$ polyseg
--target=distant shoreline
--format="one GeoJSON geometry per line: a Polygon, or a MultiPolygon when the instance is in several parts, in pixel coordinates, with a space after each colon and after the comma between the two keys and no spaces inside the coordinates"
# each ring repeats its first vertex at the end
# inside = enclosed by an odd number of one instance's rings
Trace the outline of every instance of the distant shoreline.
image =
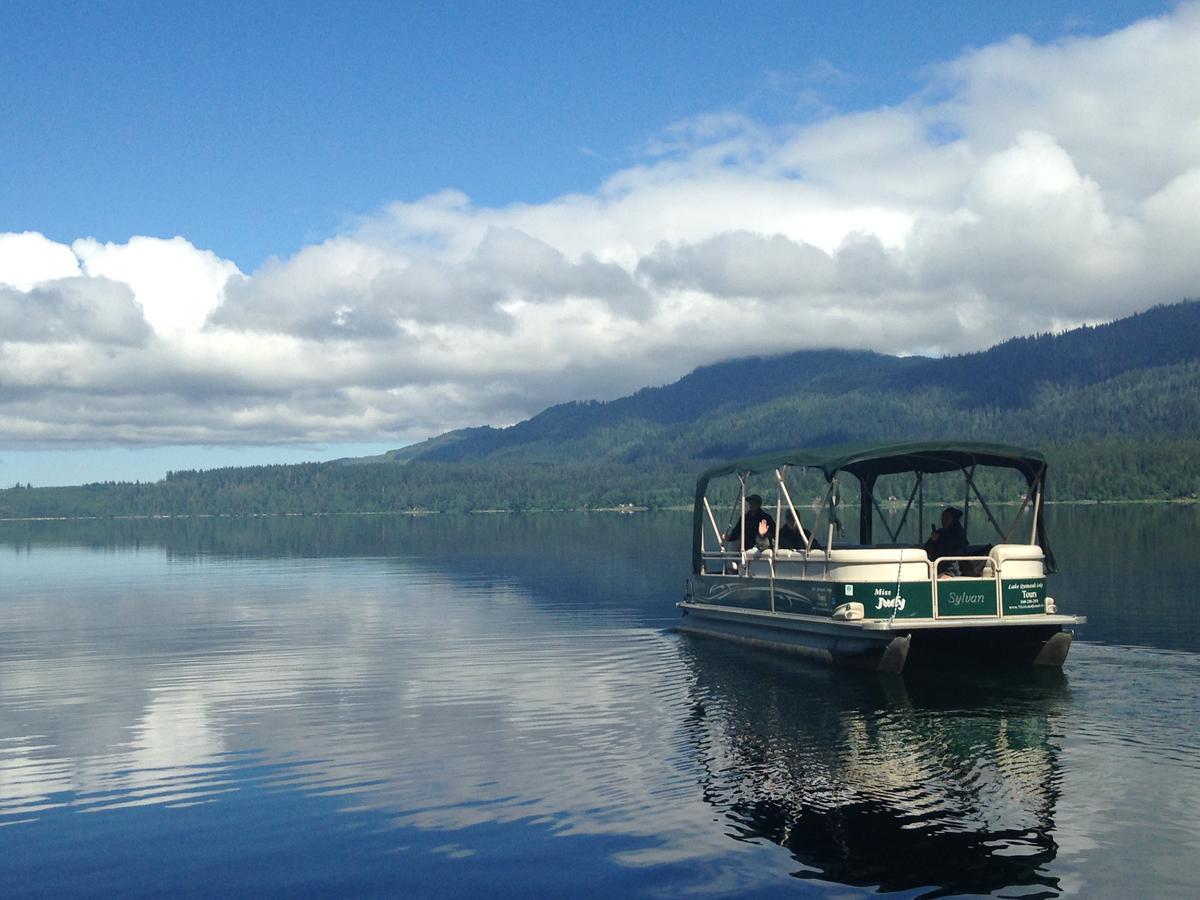
{"type": "MultiPolygon", "coordinates": [[[[644,506],[628,507],[541,508],[521,509],[484,509],[465,511],[447,511],[427,509],[412,509],[377,511],[216,513],[195,513],[53,516],[0,517],[0,523],[102,521],[148,521],[208,519],[305,518],[364,517],[396,517],[417,518],[435,516],[508,515],[551,514],[590,514],[594,513],[628,515],[663,512],[692,512],[692,506],[673,505],[653,508],[644,506]]],[[[1152,499],[1080,500],[1062,500],[1046,501],[1045,506],[1119,506],[1138,505],[1193,506],[1200,503],[1197,498],[1152,499]]],[[[997,506],[1020,506],[1018,501],[1001,501],[990,505],[997,506]]],[[[845,508],[858,508],[858,504],[842,503],[845,508]]]]}

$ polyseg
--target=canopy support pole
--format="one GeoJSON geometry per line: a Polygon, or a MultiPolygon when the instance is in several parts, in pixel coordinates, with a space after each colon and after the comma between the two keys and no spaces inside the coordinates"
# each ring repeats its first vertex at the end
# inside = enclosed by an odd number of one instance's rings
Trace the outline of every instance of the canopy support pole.
{"type": "MultiPolygon", "coordinates": [[[[782,475],[780,469],[775,469],[775,475],[783,497],[786,499],[788,508],[800,532],[802,538],[807,545],[809,541],[808,535],[797,512],[785,482],[786,466],[784,466],[782,475]]],[[[777,532],[776,549],[778,549],[778,521],[777,524],[777,532]]]]}
{"type": "MultiPolygon", "coordinates": [[[[742,482],[742,493],[739,493],[737,498],[730,507],[730,523],[726,529],[726,532],[733,528],[733,523],[737,521],[738,513],[738,508],[742,509],[742,515],[745,515],[746,507],[745,501],[746,491],[746,481],[744,475],[738,475],[738,481],[742,482]]],[[[723,539],[725,534],[721,534],[723,539]]]]}
{"type": "Polygon", "coordinates": [[[924,533],[924,503],[923,480],[923,473],[919,473],[918,484],[918,540],[922,540],[924,533]]]}
{"type": "MultiPolygon", "coordinates": [[[[1045,464],[1039,468],[1039,469],[1032,480],[1029,482],[1021,504],[1012,522],[1009,527],[1005,532],[1003,538],[1003,543],[1008,543],[1009,538],[1015,531],[1021,516],[1032,498],[1034,493],[1040,485],[1045,471],[1045,464]]],[[[1035,535],[1036,533],[1036,512],[1035,514],[1035,535]]]]}
{"type": "Polygon", "coordinates": [[[874,487],[877,480],[876,476],[869,476],[859,475],[858,479],[860,484],[859,531],[859,542],[864,545],[873,544],[873,528],[872,507],[879,512],[880,519],[884,521],[885,528],[890,532],[883,515],[874,495],[874,487]],[[867,503],[868,497],[871,502],[867,503]]]}
{"type": "Polygon", "coordinates": [[[969,469],[964,468],[963,471],[965,477],[964,494],[964,504],[963,529],[965,533],[969,530],[970,512],[970,492],[972,485],[974,472],[977,465],[972,464],[969,469]]]}
{"type": "Polygon", "coordinates": [[[908,500],[900,521],[896,529],[897,538],[893,538],[898,541],[898,537],[902,532],[909,513],[913,505],[914,498],[916,497],[923,477],[923,473],[919,471],[914,474],[916,478],[913,489],[910,493],[908,500]]]}
{"type": "Polygon", "coordinates": [[[897,536],[892,530],[886,519],[884,512],[872,490],[869,496],[872,504],[879,515],[880,519],[893,543],[897,543],[897,536]]]}
{"type": "MultiPolygon", "coordinates": [[[[714,515],[708,500],[707,496],[704,496],[703,501],[708,520],[715,534],[717,543],[719,549],[721,548],[723,535],[718,526],[714,515]]],[[[702,553],[703,551],[703,530],[702,532],[702,553]]]]}
{"type": "Polygon", "coordinates": [[[984,498],[975,484],[971,479],[969,483],[985,513],[999,536],[1003,538],[1004,533],[1000,526],[993,515],[984,498]]]}
{"type": "Polygon", "coordinates": [[[1009,527],[1005,532],[1002,539],[1002,543],[1008,543],[1009,539],[1019,523],[1019,519],[1029,504],[1033,491],[1032,487],[1027,487],[1021,503],[1009,527]]]}
{"type": "Polygon", "coordinates": [[[740,537],[740,552],[742,567],[742,573],[745,574],[746,564],[745,516],[746,512],[746,476],[739,473],[740,488],[739,501],[741,513],[738,525],[740,537]]]}
{"type": "MultiPolygon", "coordinates": [[[[833,491],[835,486],[836,477],[830,483],[826,494],[816,512],[813,531],[809,533],[805,548],[806,554],[811,552],[813,542],[815,538],[815,528],[821,514],[825,509],[830,500],[833,491]]],[[[828,557],[828,546],[825,553],[828,557]]]]}
{"type": "Polygon", "coordinates": [[[821,500],[821,505],[817,507],[817,512],[815,520],[812,520],[812,529],[809,533],[809,537],[808,544],[804,544],[804,552],[807,553],[812,549],[812,541],[817,537],[817,522],[821,522],[821,514],[829,503],[829,496],[833,493],[834,481],[829,481],[829,489],[821,500]]]}
{"type": "Polygon", "coordinates": [[[830,488],[827,496],[829,501],[827,519],[828,524],[827,533],[827,540],[825,550],[825,563],[824,567],[826,578],[828,575],[834,535],[835,523],[840,526],[840,521],[836,518],[835,508],[837,501],[837,486],[838,478],[836,472],[830,482],[830,488]]]}
{"type": "Polygon", "coordinates": [[[1033,487],[1035,492],[1035,496],[1031,529],[1030,545],[1037,544],[1037,538],[1039,518],[1041,512],[1042,490],[1042,484],[1040,474],[1033,487]]]}

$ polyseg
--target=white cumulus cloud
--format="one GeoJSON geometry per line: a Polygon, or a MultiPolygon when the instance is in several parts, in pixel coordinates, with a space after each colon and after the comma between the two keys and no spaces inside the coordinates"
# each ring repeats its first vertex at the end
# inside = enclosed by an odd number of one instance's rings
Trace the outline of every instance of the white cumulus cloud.
{"type": "Polygon", "coordinates": [[[146,237],[134,237],[124,244],[100,243],[92,239],[81,239],[74,242],[72,249],[87,275],[120,281],[130,286],[148,321],[158,334],[176,334],[198,329],[221,301],[224,285],[232,275],[240,274],[236,266],[208,251],[198,250],[180,236],[169,240],[146,237]]]}
{"type": "Polygon", "coordinates": [[[81,274],[79,261],[69,247],[55,242],[36,232],[0,233],[0,283],[26,292],[38,283],[81,274]]]}
{"type": "Polygon", "coordinates": [[[466,424],[511,422],[558,400],[612,396],[679,377],[695,365],[743,354],[837,345],[891,352],[949,352],[982,348],[1015,334],[1106,319],[1198,293],[1200,261],[1193,248],[1200,220],[1200,5],[1190,4],[1109,34],[1039,44],[1018,36],[924,69],[922,87],[902,104],[789,125],[767,125],[721,110],[663,128],[636,164],[612,173],[594,190],[535,204],[480,207],[456,190],[386,206],[342,233],[249,273],[180,237],[59,243],[35,233],[0,234],[0,442],[239,443],[410,440],[466,424]]]}

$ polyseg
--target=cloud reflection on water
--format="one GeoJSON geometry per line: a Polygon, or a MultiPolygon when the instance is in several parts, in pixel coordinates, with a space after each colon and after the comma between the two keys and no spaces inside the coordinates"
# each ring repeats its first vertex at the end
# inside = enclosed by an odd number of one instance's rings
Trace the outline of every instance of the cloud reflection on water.
{"type": "MultiPolygon", "coordinates": [[[[683,823],[706,813],[672,744],[673,716],[685,690],[674,675],[674,640],[646,628],[583,628],[539,617],[522,591],[489,583],[484,591],[398,560],[278,565],[265,580],[254,563],[207,566],[201,585],[144,554],[130,563],[160,589],[123,599],[109,611],[120,616],[98,634],[72,625],[80,613],[66,597],[27,598],[4,625],[10,634],[56,617],[54,607],[72,607],[59,621],[67,624],[44,658],[6,659],[0,668],[8,745],[0,786],[0,819],[21,818],[59,804],[90,811],[134,803],[198,800],[238,787],[245,762],[275,767],[255,776],[271,788],[343,795],[347,809],[386,810],[398,825],[452,831],[483,822],[545,821],[559,834],[616,833],[679,842],[669,855],[704,856],[716,853],[724,839],[714,834],[704,847],[683,823]],[[218,598],[229,598],[235,621],[225,621],[218,598]]],[[[124,578],[109,588],[123,592],[124,578]]]]}
{"type": "MultiPolygon", "coordinates": [[[[640,892],[739,891],[778,886],[796,872],[812,891],[883,888],[987,891],[1022,886],[1055,895],[1133,878],[1187,892],[1195,881],[1176,861],[1196,848],[1200,786],[1188,716],[1200,700],[1195,656],[1081,644],[1065,677],[884,682],[809,667],[667,633],[657,627],[671,585],[646,578],[644,561],[666,557],[670,529],[557,519],[558,554],[549,554],[541,525],[502,544],[486,522],[488,540],[431,542],[437,551],[398,557],[187,555],[142,543],[138,551],[35,544],[4,562],[6,596],[0,606],[0,821],[22,829],[59,810],[111,816],[121,809],[214,806],[210,829],[243,826],[240,797],[321,797],[333,803],[345,830],[361,815],[379,816],[398,834],[419,830],[436,837],[428,852],[456,866],[480,865],[480,826],[511,828],[500,852],[520,861],[534,844],[558,864],[575,865],[563,837],[602,839],[610,877],[620,869],[641,873],[640,892]],[[589,554],[600,534],[609,543],[603,574],[589,554]]],[[[546,871],[531,862],[522,875],[535,885],[546,871]]],[[[197,853],[216,843],[212,831],[196,835],[197,853]]]]}

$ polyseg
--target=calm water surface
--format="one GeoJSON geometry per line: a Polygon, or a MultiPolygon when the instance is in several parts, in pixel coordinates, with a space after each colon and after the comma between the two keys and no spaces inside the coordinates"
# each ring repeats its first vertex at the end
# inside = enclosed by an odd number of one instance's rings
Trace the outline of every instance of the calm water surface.
{"type": "Polygon", "coordinates": [[[1200,510],[1138,507],[1053,509],[1050,522],[1062,571],[1050,584],[1061,608],[1088,614],[1065,671],[892,678],[832,671],[670,632],[689,559],[687,515],[277,519],[90,523],[0,523],[0,881],[5,896],[270,894],[275,895],[775,895],[785,890],[807,895],[1200,896],[1200,610],[1194,592],[1200,510]]]}

